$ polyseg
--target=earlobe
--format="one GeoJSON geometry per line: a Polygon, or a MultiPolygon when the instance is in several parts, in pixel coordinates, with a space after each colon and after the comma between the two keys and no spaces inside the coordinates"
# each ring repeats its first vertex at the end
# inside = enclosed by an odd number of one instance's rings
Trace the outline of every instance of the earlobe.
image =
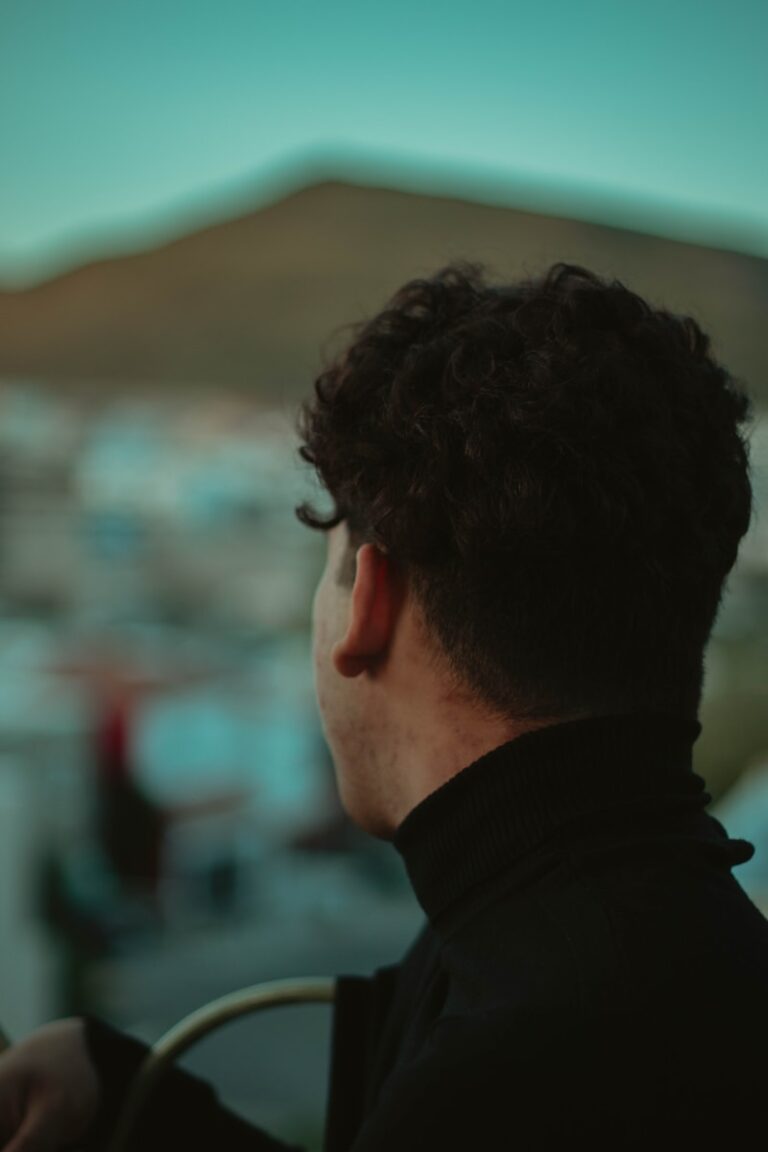
{"type": "Polygon", "coordinates": [[[334,667],[342,676],[353,677],[370,668],[378,661],[389,645],[394,618],[394,594],[392,566],[387,556],[372,544],[362,544],[356,553],[356,574],[350,600],[350,612],[346,636],[334,644],[331,654],[334,667]]]}
{"type": "Polygon", "coordinates": [[[346,678],[356,677],[363,672],[370,663],[370,658],[365,656],[355,656],[350,652],[346,638],[335,643],[331,651],[331,658],[336,671],[346,678]]]}

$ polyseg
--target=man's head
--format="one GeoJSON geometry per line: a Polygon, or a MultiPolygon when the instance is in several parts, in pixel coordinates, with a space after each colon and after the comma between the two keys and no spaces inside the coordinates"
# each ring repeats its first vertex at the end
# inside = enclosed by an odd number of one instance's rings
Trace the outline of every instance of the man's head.
{"type": "Polygon", "coordinates": [[[578,716],[650,709],[696,716],[703,686],[703,652],[752,510],[747,441],[742,428],[752,413],[747,395],[709,353],[709,341],[693,320],[652,308],[617,282],[607,283],[581,268],[556,264],[544,277],[509,285],[489,285],[478,266],[459,264],[405,285],[315,382],[315,395],[298,411],[302,458],[314,465],[336,508],[324,518],[305,503],[295,510],[302,523],[329,531],[328,561],[313,604],[317,696],[346,807],[359,823],[385,836],[420,797],[482,752],[530,727],[578,716]]]}

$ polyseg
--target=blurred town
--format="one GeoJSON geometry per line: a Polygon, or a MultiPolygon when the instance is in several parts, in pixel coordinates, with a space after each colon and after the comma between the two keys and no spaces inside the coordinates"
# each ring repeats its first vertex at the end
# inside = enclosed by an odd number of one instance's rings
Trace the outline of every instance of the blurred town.
{"type": "MultiPolygon", "coordinates": [[[[2,1028],[16,1037],[50,1018],[90,1010],[152,1037],[209,998],[260,979],[324,972],[396,959],[419,918],[396,857],[346,823],[336,801],[330,760],[319,725],[311,678],[309,606],[325,552],[325,540],[298,523],[292,509],[311,490],[298,465],[292,431],[280,413],[245,399],[214,394],[159,400],[78,401],[40,385],[5,383],[0,391],[1,514],[0,519],[0,845],[2,872],[2,953],[2,1028]]],[[[289,1049],[281,1073],[273,1042],[265,1088],[278,1081],[287,1100],[297,1075],[289,1049]]]]}
{"type": "MultiPolygon", "coordinates": [[[[90,1010],[149,1041],[211,998],[266,978],[365,971],[398,959],[422,921],[398,857],[391,847],[361,834],[340,810],[311,684],[310,603],[325,558],[324,536],[301,526],[293,509],[312,494],[322,504],[313,476],[298,457],[293,402],[311,380],[308,348],[361,312],[360,286],[377,307],[386,297],[384,272],[375,285],[354,263],[358,247],[348,238],[332,249],[349,253],[339,274],[312,280],[300,266],[271,303],[283,313],[283,330],[271,325],[264,297],[252,286],[262,336],[248,345],[256,321],[242,308],[240,335],[224,339],[246,367],[222,357],[222,381],[170,379],[184,358],[153,344],[149,319],[129,308],[117,266],[95,265],[29,292],[0,294],[0,1027],[21,1037],[46,1020],[90,1010]],[[132,384],[130,347],[146,318],[146,364],[132,384]],[[272,373],[273,387],[246,387],[246,368],[272,373]],[[89,317],[100,314],[95,343],[86,345],[89,317]],[[127,316],[121,343],[110,328],[115,316],[127,316]],[[103,378],[80,359],[85,347],[103,378]]],[[[718,812],[731,834],[746,836],[758,847],[738,876],[756,901],[768,907],[768,420],[757,388],[756,420],[751,436],[756,515],[744,540],[707,655],[702,735],[694,751],[718,812]]],[[[613,231],[505,212],[511,247],[527,243],[531,259],[565,249],[627,269],[627,282],[652,285],[658,269],[681,307],[690,292],[749,381],[763,369],[755,300],[766,287],[765,262],[613,231]]],[[[239,1021],[192,1053],[187,1065],[214,1080],[225,1101],[285,1136],[317,1140],[325,1091],[329,1013],[322,1008],[291,1009],[283,1019],[239,1021]]],[[[360,191],[330,184],[270,210],[270,234],[280,233],[275,213],[317,208],[328,226],[356,228],[354,211],[328,215],[329,196],[348,207],[360,191]]],[[[402,268],[384,263],[391,287],[450,253],[446,238],[467,205],[428,216],[438,230],[402,268]]],[[[177,284],[210,283],[207,245],[202,255],[178,242],[164,253],[177,284]]],[[[464,251],[489,253],[503,230],[501,210],[476,206],[464,251]]],[[[200,357],[221,355],[222,333],[201,314],[186,319],[200,357]]],[[[398,201],[395,193],[371,192],[369,212],[398,201]]],[[[147,263],[137,280],[150,295],[159,278],[147,263]]],[[[168,287],[163,339],[172,328],[176,295],[168,287]]],[[[409,249],[370,229],[389,254],[409,249]]],[[[258,277],[274,276],[256,242],[258,277]]],[[[233,318],[220,297],[210,316],[233,318]]]]}

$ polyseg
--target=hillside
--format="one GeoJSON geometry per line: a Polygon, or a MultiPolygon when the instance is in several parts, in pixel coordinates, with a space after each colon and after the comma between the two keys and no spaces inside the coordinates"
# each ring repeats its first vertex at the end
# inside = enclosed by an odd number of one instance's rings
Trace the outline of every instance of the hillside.
{"type": "Polygon", "coordinates": [[[307,187],[257,211],[203,229],[144,252],[89,264],[23,291],[0,292],[0,377],[29,377],[121,387],[188,383],[251,387],[268,394],[291,398],[305,391],[319,367],[323,353],[344,338],[340,327],[375,311],[404,279],[431,271],[452,258],[480,259],[501,277],[536,271],[559,258],[583,263],[604,274],[615,275],[659,303],[695,315],[713,335],[718,355],[768,399],[768,350],[763,335],[768,297],[768,260],[586,223],[460,200],[326,180],[307,187]]]}

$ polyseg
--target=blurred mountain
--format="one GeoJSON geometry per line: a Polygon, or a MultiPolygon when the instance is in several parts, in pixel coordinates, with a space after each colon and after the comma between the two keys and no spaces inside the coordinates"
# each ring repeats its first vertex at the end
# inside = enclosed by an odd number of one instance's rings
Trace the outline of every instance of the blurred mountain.
{"type": "Polygon", "coordinates": [[[0,377],[39,378],[114,387],[155,386],[177,383],[250,387],[290,400],[307,392],[324,359],[345,340],[344,325],[374,313],[406,278],[429,273],[454,257],[484,261],[494,276],[511,277],[539,271],[556,259],[582,263],[602,274],[617,277],[658,304],[695,316],[712,335],[717,355],[763,399],[768,399],[768,346],[763,333],[768,302],[768,260],[587,223],[450,198],[326,180],[306,187],[247,215],[213,225],[144,252],[91,263],[24,290],[0,292],[0,377]]]}

